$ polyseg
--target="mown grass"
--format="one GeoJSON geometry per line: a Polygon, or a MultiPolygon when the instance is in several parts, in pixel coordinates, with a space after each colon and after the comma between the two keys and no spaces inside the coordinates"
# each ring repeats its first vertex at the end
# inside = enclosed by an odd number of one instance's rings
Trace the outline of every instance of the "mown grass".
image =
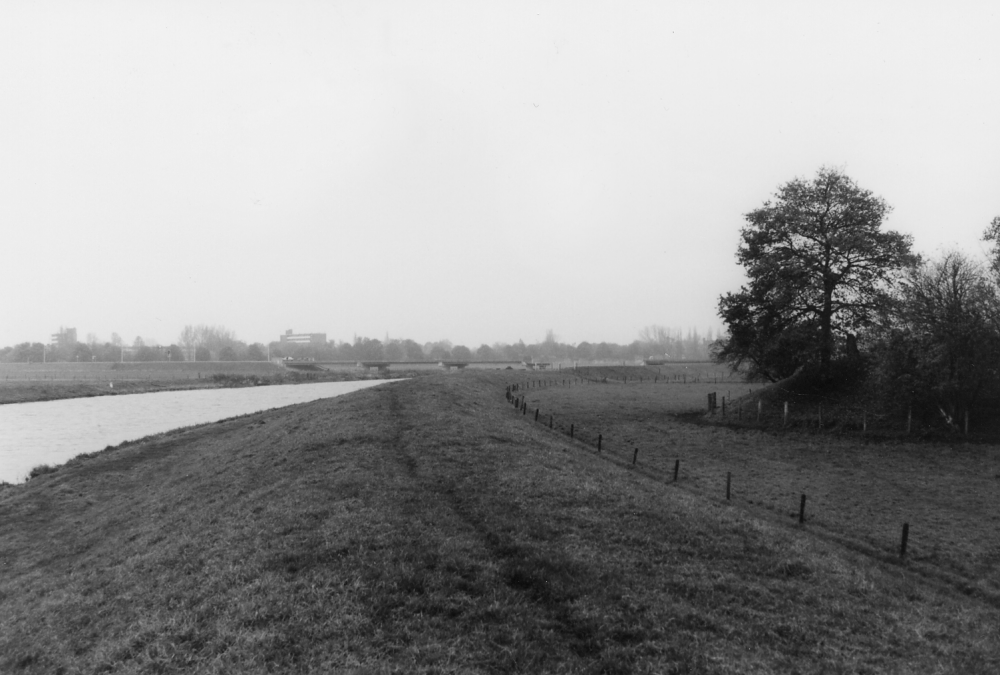
{"type": "Polygon", "coordinates": [[[505,403],[504,388],[513,376],[470,372],[399,382],[346,396],[167,434],[77,460],[0,495],[0,672],[419,672],[729,672],[994,672],[1000,667],[997,606],[987,597],[960,593],[952,586],[775,519],[661,481],[530,422],[505,403]]]}

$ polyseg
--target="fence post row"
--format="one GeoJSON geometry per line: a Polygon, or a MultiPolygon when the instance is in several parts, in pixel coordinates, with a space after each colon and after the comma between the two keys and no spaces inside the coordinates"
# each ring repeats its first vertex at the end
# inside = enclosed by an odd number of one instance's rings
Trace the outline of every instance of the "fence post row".
{"type": "MultiPolygon", "coordinates": [[[[508,400],[521,409],[522,414],[526,414],[527,407],[526,402],[512,395],[510,391],[517,391],[518,384],[507,386],[506,396],[508,400]]],[[[900,559],[905,558],[908,543],[909,523],[903,523],[899,553],[900,559]]],[[[800,498],[799,515],[798,520],[799,524],[804,524],[807,496],[803,493],[800,498]]],[[[727,471],[726,482],[726,500],[731,502],[731,489],[732,473],[727,471]]],[[[679,478],[680,459],[675,459],[673,474],[673,482],[677,482],[679,478]]],[[[716,393],[708,394],[709,409],[714,411],[716,393]]],[[[784,401],[783,424],[787,424],[789,409],[789,403],[784,401]]],[[[597,451],[602,453],[603,435],[598,433],[597,446],[597,451]]],[[[907,431],[909,433],[912,421],[912,408],[908,408],[907,431]]],[[[639,447],[634,447],[632,466],[637,465],[639,447]]],[[[867,412],[862,410],[863,431],[867,431],[867,412]]],[[[968,412],[966,409],[963,420],[965,433],[968,434],[968,412]]],[[[570,424],[569,434],[571,438],[575,438],[575,424],[570,424]]],[[[758,399],[757,412],[759,422],[762,406],[762,400],[758,399]]],[[[550,429],[554,428],[554,416],[549,414],[549,425],[550,429]]],[[[822,404],[819,404],[819,423],[822,428],[822,404]]],[[[742,402],[738,407],[738,417],[742,419],[742,402]]],[[[535,420],[537,421],[540,409],[536,407],[535,420]]],[[[723,398],[723,410],[725,410],[725,398],[723,398]]]]}

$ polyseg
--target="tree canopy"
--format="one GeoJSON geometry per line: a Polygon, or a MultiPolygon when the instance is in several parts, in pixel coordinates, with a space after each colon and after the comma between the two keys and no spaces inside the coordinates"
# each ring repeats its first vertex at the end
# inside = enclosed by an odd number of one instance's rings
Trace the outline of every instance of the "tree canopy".
{"type": "Polygon", "coordinates": [[[749,281],[736,293],[728,293],[720,298],[719,313],[727,325],[729,336],[720,342],[715,356],[735,367],[748,366],[751,374],[774,380],[786,377],[806,363],[816,362],[825,376],[839,344],[849,344],[851,335],[869,323],[902,269],[914,263],[910,236],[879,229],[890,208],[883,199],[858,187],[854,181],[836,169],[822,168],[811,182],[797,178],[780,187],[773,200],[746,215],[736,259],[745,269],[749,281]]]}

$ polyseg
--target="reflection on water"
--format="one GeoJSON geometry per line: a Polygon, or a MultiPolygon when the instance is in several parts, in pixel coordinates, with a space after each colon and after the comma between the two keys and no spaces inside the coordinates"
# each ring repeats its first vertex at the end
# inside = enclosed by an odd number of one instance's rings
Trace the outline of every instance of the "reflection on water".
{"type": "Polygon", "coordinates": [[[53,401],[0,405],[0,482],[21,482],[32,468],[41,464],[58,465],[79,454],[101,450],[107,446],[182,427],[210,422],[272,408],[337,396],[386,382],[370,381],[334,382],[224,389],[210,389],[57,400],[53,401]]]}

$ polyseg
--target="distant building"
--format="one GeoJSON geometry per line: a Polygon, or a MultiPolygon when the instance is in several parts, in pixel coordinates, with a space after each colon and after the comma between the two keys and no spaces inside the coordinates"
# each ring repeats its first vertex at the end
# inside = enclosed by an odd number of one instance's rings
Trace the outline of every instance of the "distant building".
{"type": "Polygon", "coordinates": [[[292,329],[288,329],[284,334],[280,336],[280,344],[295,344],[326,345],[327,338],[325,333],[294,334],[292,329]]]}
{"type": "Polygon", "coordinates": [[[51,344],[56,347],[71,347],[77,344],[77,332],[75,328],[66,328],[60,327],[59,332],[51,335],[51,344]]]}

